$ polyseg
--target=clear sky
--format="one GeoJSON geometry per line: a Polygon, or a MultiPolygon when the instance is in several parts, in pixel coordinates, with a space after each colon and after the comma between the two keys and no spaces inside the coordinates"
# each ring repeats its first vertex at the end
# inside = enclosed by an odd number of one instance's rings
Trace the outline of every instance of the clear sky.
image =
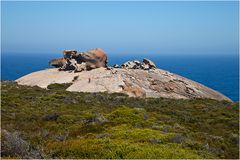
{"type": "Polygon", "coordinates": [[[210,54],[238,54],[238,17],[238,2],[188,2],[105,2],[64,2],[1,2],[2,6],[1,11],[2,21],[1,25],[2,29],[2,52],[9,53],[58,53],[65,49],[76,49],[79,51],[84,51],[93,48],[102,48],[110,54],[210,54]]]}

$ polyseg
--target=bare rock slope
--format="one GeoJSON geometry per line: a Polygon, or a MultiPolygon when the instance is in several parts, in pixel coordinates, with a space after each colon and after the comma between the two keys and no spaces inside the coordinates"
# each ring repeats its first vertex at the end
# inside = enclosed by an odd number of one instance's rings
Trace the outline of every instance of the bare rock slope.
{"type": "Polygon", "coordinates": [[[118,92],[125,93],[130,96],[143,97],[161,97],[179,99],[209,98],[211,99],[232,101],[230,99],[220,93],[191,80],[188,79],[161,69],[157,69],[156,65],[151,60],[144,58],[142,62],[136,60],[132,61],[128,61],[119,66],[117,64],[112,67],[107,66],[107,56],[106,52],[99,48],[98,48],[83,52],[78,52],[75,50],[67,50],[63,51],[63,58],[54,59],[49,62],[49,64],[58,68],[43,70],[29,74],[16,80],[20,84],[34,86],[36,85],[43,88],[47,88],[47,86],[53,83],[73,83],[67,90],[69,91],[84,92],[107,92],[111,93],[118,92]]]}
{"type": "Polygon", "coordinates": [[[108,68],[100,67],[92,70],[79,72],[67,71],[60,71],[56,68],[43,70],[31,73],[16,80],[17,83],[23,85],[38,86],[44,88],[53,83],[73,83],[66,91],[87,92],[110,92],[108,93],[118,92],[125,93],[131,96],[144,97],[161,97],[179,99],[209,98],[211,99],[232,101],[222,94],[216,91],[191,80],[169,72],[161,69],[151,69],[147,70],[143,69],[115,68],[108,68]]]}

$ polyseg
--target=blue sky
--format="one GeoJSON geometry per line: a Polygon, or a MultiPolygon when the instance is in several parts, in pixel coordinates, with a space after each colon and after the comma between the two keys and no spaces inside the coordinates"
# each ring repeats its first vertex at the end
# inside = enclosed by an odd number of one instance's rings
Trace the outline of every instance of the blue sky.
{"type": "Polygon", "coordinates": [[[75,49],[82,51],[97,47],[102,48],[110,54],[238,54],[238,2],[195,2],[191,1],[185,2],[165,2],[161,1],[157,2],[64,2],[2,2],[2,26],[2,53],[58,53],[65,49],[75,49]]]}

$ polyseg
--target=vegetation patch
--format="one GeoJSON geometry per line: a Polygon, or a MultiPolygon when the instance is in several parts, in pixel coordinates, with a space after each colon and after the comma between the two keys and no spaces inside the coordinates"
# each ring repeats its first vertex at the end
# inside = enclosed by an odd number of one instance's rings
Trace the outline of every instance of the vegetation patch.
{"type": "Polygon", "coordinates": [[[1,116],[2,130],[1,134],[2,140],[1,146],[2,158],[77,158],[81,159],[86,158],[121,159],[136,158],[140,159],[153,158],[187,158],[239,159],[239,103],[223,102],[208,99],[182,100],[167,99],[165,98],[138,98],[128,97],[122,94],[94,93],[81,93],[64,91],[72,84],[53,84],[48,86],[48,89],[42,89],[36,86],[32,87],[19,85],[14,82],[8,81],[2,81],[1,86],[1,116]],[[14,142],[19,140],[19,144],[14,142]]]}

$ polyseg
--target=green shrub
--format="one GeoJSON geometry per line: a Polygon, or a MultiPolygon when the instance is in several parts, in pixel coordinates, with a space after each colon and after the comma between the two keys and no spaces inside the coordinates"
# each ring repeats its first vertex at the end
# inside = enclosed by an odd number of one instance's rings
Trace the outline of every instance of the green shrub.
{"type": "MultiPolygon", "coordinates": [[[[68,92],[64,90],[71,84],[53,84],[48,86],[48,89],[43,89],[36,86],[32,87],[19,85],[10,81],[2,81],[1,86],[1,126],[3,130],[7,130],[10,134],[17,131],[25,141],[29,143],[32,147],[43,151],[44,158],[76,158],[80,159],[87,158],[101,158],[105,159],[112,158],[138,158],[142,159],[153,158],[212,158],[239,159],[239,103],[223,102],[207,99],[183,100],[178,100],[162,98],[135,98],[120,94],[68,92]],[[57,118],[51,118],[54,113],[58,114],[57,118]]],[[[11,155],[5,155],[1,158],[28,158],[26,157],[14,157],[12,153],[11,155]]],[[[2,149],[10,146],[1,145],[2,149]]]]}

